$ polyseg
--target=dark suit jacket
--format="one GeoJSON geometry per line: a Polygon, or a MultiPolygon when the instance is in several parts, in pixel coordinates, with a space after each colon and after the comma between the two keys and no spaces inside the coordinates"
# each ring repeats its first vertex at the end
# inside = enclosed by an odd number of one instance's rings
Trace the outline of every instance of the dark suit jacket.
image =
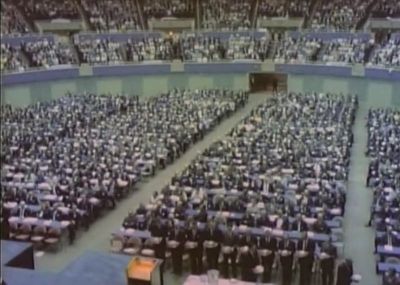
{"type": "Polygon", "coordinates": [[[291,225],[291,230],[294,231],[299,231],[303,232],[308,230],[308,225],[302,220],[300,221],[300,225],[299,227],[299,222],[297,221],[292,222],[291,225]]]}
{"type": "Polygon", "coordinates": [[[272,251],[276,251],[278,247],[278,242],[276,238],[272,237],[261,237],[259,241],[259,248],[263,249],[267,249],[272,251]]]}
{"type": "Polygon", "coordinates": [[[207,240],[212,241],[219,243],[221,240],[221,233],[220,231],[216,226],[213,230],[206,228],[203,233],[203,240],[207,240]]]}
{"type": "Polygon", "coordinates": [[[282,230],[286,231],[290,230],[290,223],[288,219],[286,220],[284,220],[281,227],[282,230]]]}
{"type": "Polygon", "coordinates": [[[320,223],[318,222],[314,224],[313,230],[317,233],[324,233],[328,234],[330,231],[330,230],[325,223],[325,222],[320,223]]]}
{"type": "Polygon", "coordinates": [[[249,251],[245,253],[240,255],[240,266],[245,269],[247,270],[251,270],[252,269],[259,264],[259,259],[257,253],[258,252],[252,252],[250,249],[249,251]]]}
{"type": "Polygon", "coordinates": [[[242,235],[244,234],[238,236],[238,242],[239,246],[249,246],[249,247],[257,242],[256,238],[253,236],[242,235]]]}
{"type": "Polygon", "coordinates": [[[225,246],[235,247],[238,246],[239,242],[238,236],[233,233],[230,235],[225,234],[223,237],[222,244],[225,246]]]}
{"type": "Polygon", "coordinates": [[[309,252],[313,254],[314,254],[316,246],[316,243],[312,240],[308,239],[307,242],[304,240],[299,240],[297,243],[297,250],[303,250],[304,247],[304,250],[309,252]],[[305,246],[304,244],[305,242],[305,246]]]}
{"type": "Polygon", "coordinates": [[[263,226],[271,228],[275,228],[276,226],[276,221],[274,222],[271,221],[268,216],[264,216],[266,217],[260,217],[257,221],[258,226],[263,226]]]}
{"type": "Polygon", "coordinates": [[[157,237],[162,237],[163,235],[163,228],[161,224],[162,223],[156,223],[154,220],[149,226],[149,231],[151,232],[152,236],[157,237]]]}
{"type": "Polygon", "coordinates": [[[295,244],[293,241],[289,240],[287,241],[281,240],[280,242],[279,240],[278,246],[279,250],[287,250],[291,252],[292,253],[287,256],[282,256],[280,257],[281,263],[284,268],[291,268],[293,263],[293,258],[295,250],[295,244]]]}
{"type": "Polygon", "coordinates": [[[340,263],[337,270],[337,281],[336,285],[350,285],[352,282],[353,268],[352,263],[349,263],[345,261],[344,261],[340,263]]]}
{"type": "Polygon", "coordinates": [[[201,231],[200,233],[197,229],[195,230],[191,229],[187,229],[186,232],[186,240],[196,242],[200,243],[199,242],[201,237],[200,237],[201,235],[201,231]]]}
{"type": "Polygon", "coordinates": [[[322,252],[324,252],[330,255],[330,257],[325,259],[321,260],[320,265],[322,270],[326,270],[328,271],[330,270],[334,270],[335,264],[335,260],[337,257],[337,252],[336,248],[332,245],[324,245],[322,249],[322,252]]]}
{"type": "Polygon", "coordinates": [[[180,243],[179,247],[183,247],[186,240],[185,237],[185,233],[181,230],[176,228],[171,230],[168,233],[168,239],[170,240],[174,240],[180,243]]]}

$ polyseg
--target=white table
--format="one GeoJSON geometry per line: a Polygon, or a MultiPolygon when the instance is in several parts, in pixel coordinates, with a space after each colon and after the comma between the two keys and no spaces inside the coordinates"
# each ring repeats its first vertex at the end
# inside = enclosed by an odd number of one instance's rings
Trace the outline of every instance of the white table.
{"type": "MultiPolygon", "coordinates": [[[[206,285],[210,284],[206,282],[200,278],[204,278],[206,281],[208,276],[204,275],[203,276],[203,277],[193,275],[189,275],[183,284],[184,285],[206,285]]],[[[235,280],[223,279],[220,278],[217,284],[220,285],[254,285],[257,283],[253,282],[247,282],[239,280],[235,280]]],[[[276,283],[259,283],[257,284],[269,285],[273,285],[276,283]]]]}

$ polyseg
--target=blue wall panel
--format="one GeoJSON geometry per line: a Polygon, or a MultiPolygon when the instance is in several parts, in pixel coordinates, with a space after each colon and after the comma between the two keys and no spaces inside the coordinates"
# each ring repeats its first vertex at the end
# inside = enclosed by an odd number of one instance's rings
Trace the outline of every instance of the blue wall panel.
{"type": "Polygon", "coordinates": [[[318,75],[340,76],[345,77],[352,75],[352,68],[343,66],[330,66],[318,65],[286,64],[275,64],[275,71],[279,73],[299,74],[318,75]]]}
{"type": "Polygon", "coordinates": [[[125,65],[105,66],[101,66],[93,67],[93,76],[117,76],[138,75],[145,75],[162,74],[166,74],[170,73],[170,64],[138,64],[136,65],[125,65]]]}
{"type": "Polygon", "coordinates": [[[367,77],[373,79],[378,79],[389,80],[400,81],[400,71],[398,70],[393,70],[374,68],[366,68],[365,71],[365,77],[367,77]]]}
{"type": "Polygon", "coordinates": [[[68,68],[66,69],[50,69],[38,71],[25,72],[19,73],[6,74],[2,75],[2,84],[7,85],[19,84],[35,82],[68,79],[79,78],[79,68],[68,68]]]}
{"type": "Polygon", "coordinates": [[[186,63],[183,70],[187,73],[201,73],[205,74],[212,73],[242,73],[257,72],[261,71],[261,65],[258,63],[204,63],[200,64],[196,63],[186,63]]]}

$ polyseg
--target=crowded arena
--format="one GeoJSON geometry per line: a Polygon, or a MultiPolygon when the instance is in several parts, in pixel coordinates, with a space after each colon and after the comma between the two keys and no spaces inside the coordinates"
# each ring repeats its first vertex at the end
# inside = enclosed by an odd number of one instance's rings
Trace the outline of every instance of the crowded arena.
{"type": "Polygon", "coordinates": [[[1,135],[0,139],[1,243],[1,268],[0,281],[2,285],[280,285],[400,285],[400,2],[395,0],[372,1],[368,0],[114,0],[1,0],[1,135]]]}

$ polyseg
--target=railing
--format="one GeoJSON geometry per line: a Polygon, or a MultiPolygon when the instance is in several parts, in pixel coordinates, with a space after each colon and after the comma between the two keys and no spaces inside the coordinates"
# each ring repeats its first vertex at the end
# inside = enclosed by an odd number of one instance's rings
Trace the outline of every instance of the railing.
{"type": "Polygon", "coordinates": [[[265,30],[260,29],[254,30],[256,29],[252,29],[237,31],[228,31],[230,30],[223,31],[207,30],[201,29],[203,30],[189,31],[185,31],[184,30],[183,35],[192,35],[199,36],[199,35],[212,37],[219,38],[223,40],[227,40],[228,39],[232,36],[249,36],[253,37],[257,39],[268,36],[269,32],[265,30]]]}
{"type": "Polygon", "coordinates": [[[400,66],[386,65],[381,64],[377,65],[370,63],[363,64],[359,63],[354,64],[343,62],[327,62],[319,61],[297,60],[269,59],[263,60],[265,61],[250,59],[233,59],[211,60],[204,61],[198,60],[185,60],[183,61],[175,59],[169,60],[160,60],[132,61],[110,62],[87,64],[88,63],[80,64],[68,64],[51,66],[47,68],[43,67],[34,67],[28,68],[22,71],[11,71],[3,70],[1,75],[10,74],[19,74],[28,72],[51,71],[79,68],[82,66],[88,66],[91,68],[106,67],[133,66],[163,65],[175,63],[182,64],[259,64],[266,62],[277,65],[283,64],[284,65],[307,65],[323,67],[353,67],[356,65],[361,66],[366,69],[370,68],[373,69],[381,69],[391,71],[400,71],[400,66]]]}
{"type": "Polygon", "coordinates": [[[197,62],[154,62],[150,65],[149,62],[137,63],[128,63],[109,65],[81,66],[72,66],[68,68],[59,69],[55,68],[49,69],[38,69],[28,70],[24,72],[15,72],[2,75],[2,86],[23,84],[37,82],[49,82],[57,80],[76,79],[89,76],[100,77],[146,76],[147,75],[167,75],[172,73],[201,74],[243,74],[265,72],[272,72],[288,74],[333,76],[348,78],[354,76],[361,78],[395,81],[400,83],[400,68],[385,68],[374,66],[369,67],[346,65],[330,65],[314,63],[275,63],[271,61],[266,62],[256,61],[220,61],[216,62],[199,63],[197,62]]]}
{"type": "Polygon", "coordinates": [[[23,35],[3,35],[1,39],[1,43],[3,44],[7,44],[11,46],[18,46],[22,44],[20,43],[34,42],[41,41],[45,39],[49,42],[54,42],[55,38],[53,34],[25,34],[23,35]]]}
{"type": "Polygon", "coordinates": [[[56,65],[48,67],[32,67],[26,68],[22,71],[11,70],[3,70],[1,71],[2,75],[11,74],[18,74],[30,72],[48,71],[57,70],[62,70],[74,68],[78,68],[81,67],[77,64],[65,64],[61,65],[56,65]]]}
{"type": "Polygon", "coordinates": [[[371,33],[363,32],[357,32],[355,33],[346,31],[340,32],[329,32],[308,30],[305,30],[301,31],[291,31],[287,33],[287,35],[293,38],[303,37],[307,39],[314,39],[314,38],[323,40],[324,41],[330,41],[334,39],[361,39],[367,41],[371,39],[372,38],[372,34],[371,33]]]}
{"type": "Polygon", "coordinates": [[[140,40],[148,38],[158,38],[163,37],[163,33],[159,32],[151,32],[131,31],[133,32],[121,33],[80,33],[75,35],[74,37],[75,41],[78,40],[82,41],[87,40],[101,39],[114,41],[125,42],[129,39],[136,39],[140,40]]]}

